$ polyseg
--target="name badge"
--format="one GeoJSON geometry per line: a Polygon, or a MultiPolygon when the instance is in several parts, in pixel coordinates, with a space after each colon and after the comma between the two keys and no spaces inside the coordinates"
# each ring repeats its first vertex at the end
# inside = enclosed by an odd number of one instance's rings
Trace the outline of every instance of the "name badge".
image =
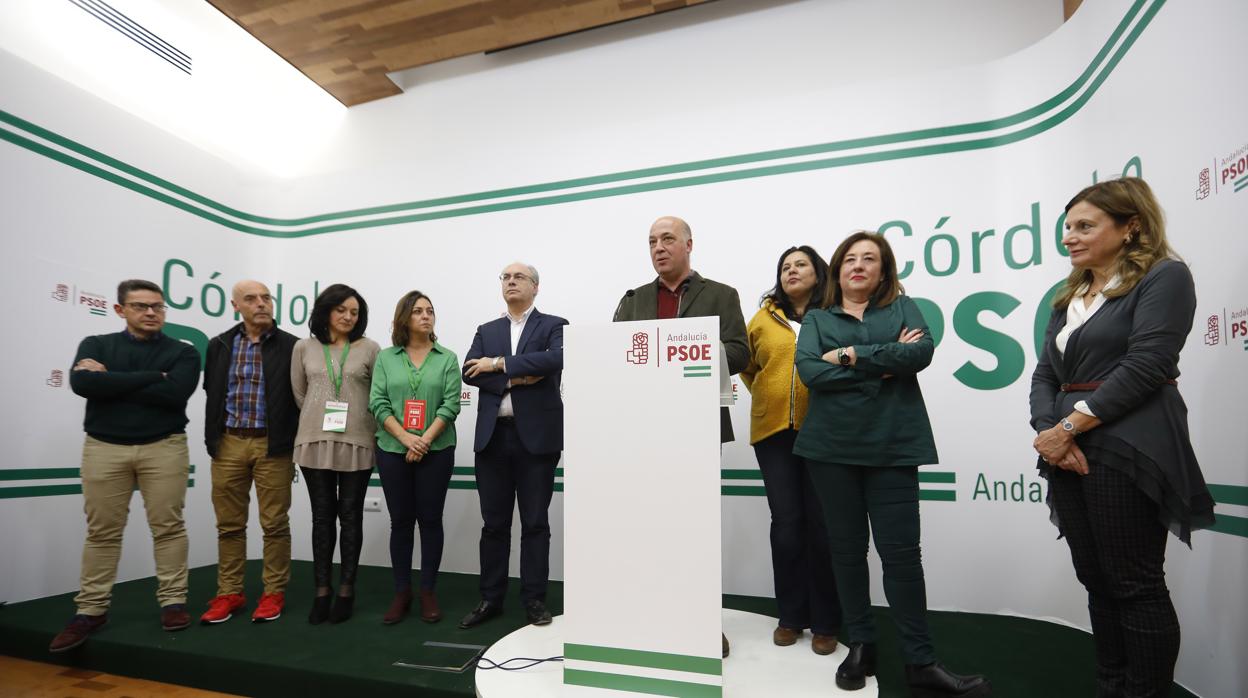
{"type": "Polygon", "coordinates": [[[403,426],[405,430],[412,430],[423,431],[425,428],[426,416],[426,400],[409,399],[405,401],[404,412],[403,426]]]}
{"type": "Polygon", "coordinates": [[[341,433],[345,432],[347,423],[348,406],[348,402],[330,401],[325,402],[325,409],[323,421],[323,431],[341,433]]]}

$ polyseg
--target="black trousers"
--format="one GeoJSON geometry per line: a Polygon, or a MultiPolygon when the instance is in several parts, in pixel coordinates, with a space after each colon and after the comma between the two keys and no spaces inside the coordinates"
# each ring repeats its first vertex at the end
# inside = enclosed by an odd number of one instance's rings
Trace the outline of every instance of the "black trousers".
{"type": "Polygon", "coordinates": [[[907,663],[921,665],[936,661],[927,623],[925,581],[921,558],[919,500],[917,468],[913,466],[867,466],[811,462],[809,469],[825,514],[838,593],[844,614],[846,639],[851,643],[875,643],[878,637],[870,604],[870,588],[867,558],[869,540],[873,538],[882,564],[883,586],[893,619],[902,638],[902,650],[907,663]]]}
{"type": "Polygon", "coordinates": [[[549,571],[550,530],[548,510],[553,494],[555,468],[561,454],[532,454],[524,448],[512,420],[500,418],[485,449],[475,455],[475,473],[483,522],[480,544],[480,589],[483,600],[502,604],[507,592],[513,510],[518,504],[521,526],[520,576],[522,601],[545,600],[549,571]]]}
{"type": "Polygon", "coordinates": [[[363,505],[372,470],[347,472],[301,467],[309,495],[312,514],[312,538],[314,581],[317,588],[330,587],[336,532],[336,521],[340,523],[340,546],[341,558],[340,581],[341,585],[354,585],[362,546],[363,505]]]}
{"type": "Polygon", "coordinates": [[[1084,476],[1058,469],[1050,475],[1051,501],[1072,556],[1077,578],[1088,591],[1090,620],[1096,647],[1098,698],[1141,698],[1169,696],[1180,645],[1180,626],[1163,576],[1167,530],[1159,521],[1157,505],[1144,494],[1129,477],[1113,469],[1090,463],[1089,474],[1084,476]]]}
{"type": "Polygon", "coordinates": [[[431,452],[418,462],[407,463],[403,454],[395,454],[378,449],[376,459],[391,522],[390,549],[395,588],[399,592],[410,590],[412,585],[412,561],[415,527],[419,524],[421,553],[420,570],[420,590],[434,590],[444,547],[443,511],[454,462],[454,446],[431,452]]]}
{"type": "Polygon", "coordinates": [[[762,475],[771,516],[770,535],[775,593],[779,612],[779,626],[796,630],[810,629],[818,635],[838,635],[842,616],[829,549],[828,537],[822,511],[804,459],[792,453],[797,431],[789,429],[770,436],[753,445],[762,475]]]}

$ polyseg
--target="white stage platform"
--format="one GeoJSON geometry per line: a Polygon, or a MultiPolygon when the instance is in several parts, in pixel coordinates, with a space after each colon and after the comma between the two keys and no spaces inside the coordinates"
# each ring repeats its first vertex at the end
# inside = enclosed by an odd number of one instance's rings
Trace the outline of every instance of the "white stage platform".
{"type": "MultiPolygon", "coordinates": [[[[723,698],[771,698],[775,696],[790,698],[826,698],[830,696],[853,696],[857,698],[878,698],[878,690],[875,678],[868,678],[865,689],[851,692],[842,691],[834,685],[835,670],[848,652],[842,645],[833,655],[819,656],[810,651],[810,635],[808,631],[793,647],[776,647],[771,640],[776,618],[724,608],[722,612],[723,628],[731,643],[731,654],[723,663],[723,698]]],[[[562,691],[562,662],[547,662],[522,671],[475,670],[476,693],[479,698],[548,698],[560,696],[562,691]]],[[[544,658],[562,655],[563,639],[561,624],[562,616],[557,616],[552,624],[546,627],[526,626],[501,639],[485,652],[484,657],[496,663],[517,657],[544,658]]],[[[604,689],[592,689],[606,697],[622,693],[604,689]]],[[[655,676],[669,678],[678,673],[655,670],[655,676]]]]}

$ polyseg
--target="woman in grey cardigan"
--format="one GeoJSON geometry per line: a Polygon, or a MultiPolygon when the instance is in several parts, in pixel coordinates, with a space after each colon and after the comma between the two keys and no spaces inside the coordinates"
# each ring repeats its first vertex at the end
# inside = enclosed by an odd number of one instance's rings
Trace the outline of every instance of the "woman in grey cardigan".
{"type": "Polygon", "coordinates": [[[1179,354],[1191,329],[1195,308],[1194,283],[1188,267],[1177,259],[1166,241],[1162,212],[1148,185],[1139,178],[1122,178],[1089,186],[1067,203],[1064,241],[1074,269],[1058,292],[1032,383],[1030,405],[1041,474],[1048,479],[1051,517],[1068,543],[1078,580],[1087,588],[1097,664],[1097,696],[1168,696],[1179,648],[1180,626],[1163,577],[1167,530],[1189,545],[1191,531],[1213,524],[1213,503],[1191,446],[1184,402],[1177,386],[1179,354]]]}
{"type": "Polygon", "coordinates": [[[295,440],[294,459],[300,466],[308,489],[312,511],[312,543],[316,595],[308,619],[311,624],[344,622],[352,615],[356,574],[362,545],[363,506],[374,463],[374,443],[375,421],[368,407],[372,370],[380,346],[363,336],[368,323],[368,306],[356,290],[339,283],[327,287],[316,299],[308,324],[313,336],[299,341],[294,347],[291,363],[291,384],[301,415],[295,440]],[[335,541],[335,518],[341,522],[341,567],[338,593],[331,604],[331,574],[335,541]]]}

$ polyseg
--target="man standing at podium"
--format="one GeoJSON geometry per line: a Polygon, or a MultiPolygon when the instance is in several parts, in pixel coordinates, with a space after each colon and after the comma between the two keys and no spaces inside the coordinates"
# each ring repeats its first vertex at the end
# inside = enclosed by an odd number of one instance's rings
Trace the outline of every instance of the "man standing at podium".
{"type": "Polygon", "coordinates": [[[460,628],[471,628],[501,614],[507,589],[513,503],[518,503],[521,522],[521,598],[529,624],[549,625],[553,618],[544,604],[549,574],[550,530],[548,512],[553,493],[555,469],[563,448],[563,407],[560,384],[563,361],[563,328],[566,319],[538,311],[533,304],[539,288],[539,274],[533,266],[517,262],[507,266],[499,276],[507,312],[501,317],[479,326],[463,366],[463,381],[481,389],[475,433],[475,473],[483,522],[480,544],[480,604],[460,622],[460,628]]]}
{"type": "MultiPolygon", "coordinates": [[[[616,310],[613,322],[713,316],[719,317],[720,339],[730,375],[736,375],[748,365],[749,357],[746,327],[737,291],[731,287],[703,277],[691,268],[692,235],[690,226],[679,217],[665,216],[654,221],[649,231],[649,250],[653,267],[658,276],[655,280],[625,293],[616,310]]],[[[728,407],[721,407],[721,444],[734,440],[728,407]]],[[[729,650],[728,640],[723,638],[723,656],[727,657],[729,650]]]]}

